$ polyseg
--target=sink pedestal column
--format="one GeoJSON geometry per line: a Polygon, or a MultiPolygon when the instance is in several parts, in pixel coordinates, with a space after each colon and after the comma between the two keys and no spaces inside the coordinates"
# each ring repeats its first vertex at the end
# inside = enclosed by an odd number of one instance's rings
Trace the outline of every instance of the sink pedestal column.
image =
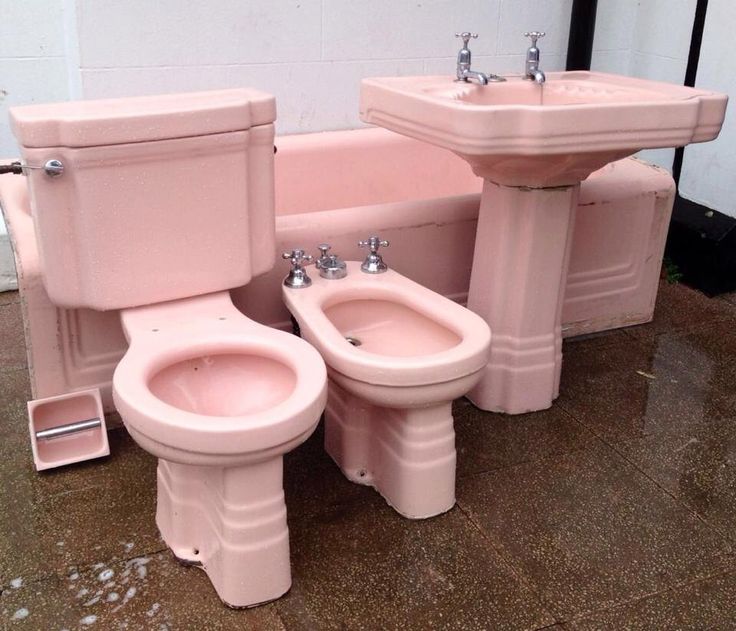
{"type": "Polygon", "coordinates": [[[484,410],[516,414],[548,408],[558,394],[562,356],[561,316],[573,224],[579,185],[544,188],[532,188],[501,185],[485,180],[480,209],[468,301],[468,307],[486,320],[492,331],[490,359],[480,382],[467,396],[475,405],[484,410]]]}

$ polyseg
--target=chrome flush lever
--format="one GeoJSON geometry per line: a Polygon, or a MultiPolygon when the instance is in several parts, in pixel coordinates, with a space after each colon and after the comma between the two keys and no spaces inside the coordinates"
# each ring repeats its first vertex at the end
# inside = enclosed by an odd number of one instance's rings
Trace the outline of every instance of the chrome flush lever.
{"type": "Polygon", "coordinates": [[[64,165],[59,159],[50,159],[43,166],[23,164],[20,162],[13,162],[8,165],[0,165],[0,175],[5,174],[13,174],[24,175],[26,170],[42,170],[50,177],[56,177],[61,176],[64,172],[64,165]]]}

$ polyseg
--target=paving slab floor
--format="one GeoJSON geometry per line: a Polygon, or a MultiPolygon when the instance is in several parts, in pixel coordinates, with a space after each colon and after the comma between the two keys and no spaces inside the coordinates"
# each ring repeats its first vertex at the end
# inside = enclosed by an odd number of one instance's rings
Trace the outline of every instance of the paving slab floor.
{"type": "Polygon", "coordinates": [[[156,460],[138,447],[122,428],[110,431],[111,454],[108,458],[41,473],[33,471],[25,407],[30,391],[18,294],[10,291],[0,297],[0,628],[44,630],[77,629],[403,629],[606,629],[736,629],[736,295],[710,299],[686,286],[662,283],[653,323],[565,342],[561,395],[548,411],[514,417],[482,412],[463,399],[455,402],[458,460],[457,504],[449,513],[427,521],[409,521],[397,515],[372,489],[348,483],[322,449],[322,429],[285,459],[285,480],[292,553],[293,588],[284,598],[256,609],[233,611],[222,605],[202,570],[177,564],[154,526],[156,460]]]}

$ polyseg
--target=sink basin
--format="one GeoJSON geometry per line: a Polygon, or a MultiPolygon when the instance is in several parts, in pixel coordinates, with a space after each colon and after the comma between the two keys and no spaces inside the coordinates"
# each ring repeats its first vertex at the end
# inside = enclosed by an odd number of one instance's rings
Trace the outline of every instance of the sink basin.
{"type": "Polygon", "coordinates": [[[453,151],[465,159],[479,176],[505,185],[542,187],[574,184],[608,163],[647,148],[680,146],[715,139],[722,123],[727,99],[725,95],[669,84],[595,72],[550,72],[542,85],[516,77],[486,86],[458,82],[447,76],[390,77],[365,79],[362,83],[360,112],[362,120],[453,151]]]}
{"type": "Polygon", "coordinates": [[[728,99],[725,95],[670,84],[586,71],[550,72],[542,85],[517,77],[484,86],[460,82],[446,76],[370,78],[362,81],[360,111],[362,120],[453,151],[468,162],[476,174],[484,178],[467,306],[485,319],[493,333],[489,362],[480,382],[467,396],[481,409],[517,414],[547,408],[558,394],[562,361],[561,313],[579,183],[593,171],[642,149],[679,146],[711,140],[720,132],[728,99]]]}

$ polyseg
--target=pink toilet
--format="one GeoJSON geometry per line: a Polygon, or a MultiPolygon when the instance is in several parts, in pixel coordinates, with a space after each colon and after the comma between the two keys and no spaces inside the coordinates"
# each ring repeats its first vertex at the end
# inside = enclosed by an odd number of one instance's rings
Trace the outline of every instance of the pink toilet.
{"type": "Polygon", "coordinates": [[[328,244],[321,245],[322,255],[315,264],[320,276],[309,279],[302,263],[306,261],[302,250],[283,255],[291,260],[293,267],[282,288],[285,303],[299,325],[302,336],[319,350],[328,366],[329,394],[325,417],[325,448],[350,481],[373,486],[399,514],[414,519],[427,518],[450,510],[455,504],[456,453],[452,401],[468,392],[481,378],[490,348],[491,333],[484,320],[471,311],[388,268],[377,249],[389,244],[375,236],[360,244],[371,248],[365,262],[343,261],[327,253],[328,244]]]}
{"type": "Polygon", "coordinates": [[[248,607],[280,597],[290,588],[289,544],[282,480],[282,456],[313,433],[326,401],[326,370],[322,358],[306,341],[249,320],[233,306],[228,292],[273,267],[275,246],[273,183],[274,97],[257,91],[243,89],[164,96],[26,106],[11,110],[13,128],[30,171],[29,184],[45,286],[52,301],[63,308],[120,309],[123,327],[130,345],[113,378],[114,401],[130,434],[142,448],[159,457],[157,524],[166,542],[179,559],[205,569],[222,601],[233,607],[248,607]]]}

